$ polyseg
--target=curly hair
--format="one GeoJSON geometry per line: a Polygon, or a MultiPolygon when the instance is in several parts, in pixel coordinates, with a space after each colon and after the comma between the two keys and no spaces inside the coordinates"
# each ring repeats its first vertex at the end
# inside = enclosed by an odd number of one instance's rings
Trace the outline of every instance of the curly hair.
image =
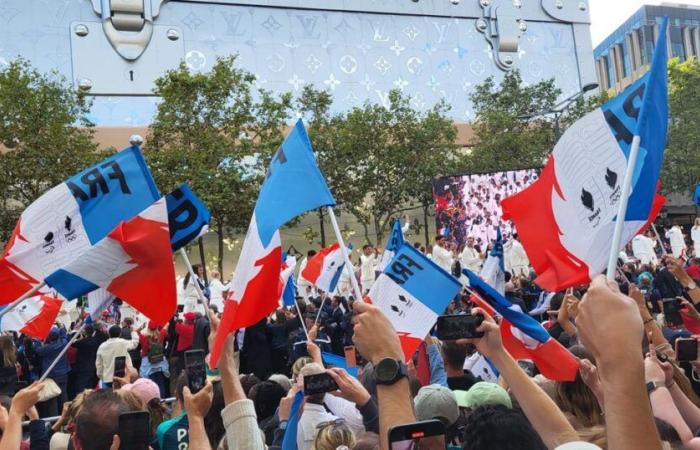
{"type": "Polygon", "coordinates": [[[467,418],[464,430],[464,449],[473,450],[545,450],[546,446],[520,410],[508,408],[502,405],[485,405],[478,407],[471,412],[467,418]]]}

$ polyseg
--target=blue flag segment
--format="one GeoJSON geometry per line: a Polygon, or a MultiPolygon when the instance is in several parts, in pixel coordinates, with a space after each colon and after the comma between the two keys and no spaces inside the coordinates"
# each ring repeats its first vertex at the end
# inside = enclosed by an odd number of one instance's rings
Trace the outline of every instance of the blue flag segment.
{"type": "Polygon", "coordinates": [[[317,164],[309,138],[302,121],[299,120],[277,151],[274,156],[260,191],[254,213],[255,219],[261,240],[264,246],[268,245],[273,235],[279,228],[290,220],[310,210],[325,206],[332,206],[336,203],[317,164]]]}
{"type": "Polygon", "coordinates": [[[160,195],[148,167],[138,146],[132,146],[117,153],[69,178],[65,183],[75,199],[79,207],[82,223],[90,242],[94,244],[106,236],[121,220],[129,220],[158,199],[160,195]]]}
{"type": "Polygon", "coordinates": [[[183,184],[166,196],[166,201],[171,240],[171,245],[173,252],[183,247],[203,233],[210,222],[210,212],[204,204],[191,190],[187,184],[183,184]]]}
{"type": "Polygon", "coordinates": [[[660,174],[666,142],[668,119],[667,47],[666,38],[667,18],[662,18],[659,24],[659,33],[650,70],[643,76],[617,96],[601,106],[607,123],[626,157],[629,156],[634,135],[640,136],[640,149],[632,181],[632,192],[630,196],[625,219],[646,221],[657,189],[657,182],[660,174]]]}
{"type": "Polygon", "coordinates": [[[514,308],[512,303],[484,281],[477,275],[473,272],[467,269],[463,269],[463,274],[468,277],[471,289],[477,292],[481,298],[490,304],[495,310],[499,314],[517,328],[532,338],[542,343],[550,339],[550,336],[540,323],[526,314],[514,308]]]}
{"type": "Polygon", "coordinates": [[[393,259],[387,266],[383,273],[424,304],[438,315],[442,314],[446,305],[458,293],[461,288],[460,282],[412,246],[405,243],[397,249],[393,259]]]}
{"type": "Polygon", "coordinates": [[[297,450],[297,435],[302,403],[303,403],[304,397],[303,392],[299,391],[295,395],[290,409],[290,413],[281,448],[283,450],[297,450]]]}
{"type": "Polygon", "coordinates": [[[333,353],[327,352],[322,352],[322,357],[325,364],[331,366],[338,367],[344,369],[351,375],[356,378],[358,378],[358,374],[359,372],[357,367],[351,368],[347,367],[346,359],[342,356],[337,355],[333,353]]]}

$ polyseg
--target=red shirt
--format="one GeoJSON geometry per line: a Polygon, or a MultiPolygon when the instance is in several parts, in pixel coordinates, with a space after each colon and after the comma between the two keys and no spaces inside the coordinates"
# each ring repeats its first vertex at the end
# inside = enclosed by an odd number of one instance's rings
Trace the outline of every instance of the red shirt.
{"type": "Polygon", "coordinates": [[[176,323],[175,327],[175,331],[178,336],[178,341],[176,351],[183,351],[189,349],[192,345],[193,340],[194,324],[176,323]]]}
{"type": "MultiPolygon", "coordinates": [[[[141,356],[143,357],[147,356],[150,346],[148,338],[144,333],[139,335],[141,350],[141,356]]],[[[162,345],[167,337],[167,333],[164,329],[160,329],[160,341],[162,345]]]]}
{"type": "Polygon", "coordinates": [[[700,266],[689,266],[686,270],[687,274],[692,278],[697,281],[698,280],[700,280],[700,266]]]}

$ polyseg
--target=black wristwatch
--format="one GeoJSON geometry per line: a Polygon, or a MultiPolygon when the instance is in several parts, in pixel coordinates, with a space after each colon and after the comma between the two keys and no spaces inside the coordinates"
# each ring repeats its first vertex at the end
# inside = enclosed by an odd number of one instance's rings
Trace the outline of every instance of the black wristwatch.
{"type": "Polygon", "coordinates": [[[650,382],[646,383],[647,393],[650,394],[655,390],[660,387],[666,387],[665,382],[661,382],[655,381],[654,382],[650,382]]]}
{"type": "Polygon", "coordinates": [[[378,362],[374,369],[377,385],[391,385],[399,380],[408,376],[407,366],[403,361],[390,358],[384,358],[378,362]]]}

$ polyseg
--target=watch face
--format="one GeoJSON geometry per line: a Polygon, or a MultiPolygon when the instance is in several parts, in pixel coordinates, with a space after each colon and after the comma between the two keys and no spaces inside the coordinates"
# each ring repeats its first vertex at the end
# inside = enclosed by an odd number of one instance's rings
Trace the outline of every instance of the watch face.
{"type": "Polygon", "coordinates": [[[398,372],[399,368],[399,364],[395,360],[391,359],[382,359],[378,364],[375,369],[376,377],[379,382],[383,382],[390,381],[394,380],[398,372]]]}

